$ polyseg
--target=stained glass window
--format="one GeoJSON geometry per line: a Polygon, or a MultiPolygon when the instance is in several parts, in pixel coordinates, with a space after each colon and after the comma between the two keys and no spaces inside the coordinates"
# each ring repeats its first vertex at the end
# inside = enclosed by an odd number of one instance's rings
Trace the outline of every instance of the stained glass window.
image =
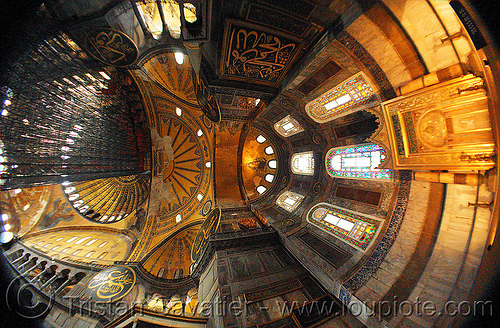
{"type": "Polygon", "coordinates": [[[313,175],[314,171],[314,157],[312,151],[307,151],[309,152],[305,152],[294,154],[291,159],[291,167],[292,173],[296,174],[309,175],[313,175]]]}
{"type": "Polygon", "coordinates": [[[290,136],[298,133],[304,131],[304,130],[298,122],[293,118],[289,115],[288,115],[276,123],[275,123],[274,127],[277,132],[284,137],[288,137],[290,136]]]}
{"type": "Polygon", "coordinates": [[[307,104],[305,108],[307,114],[315,121],[319,123],[325,123],[348,112],[353,109],[367,104],[376,100],[375,92],[374,91],[369,84],[363,74],[358,74],[358,75],[338,85],[307,104]]]}
{"type": "Polygon", "coordinates": [[[392,171],[388,169],[379,169],[378,167],[387,155],[381,146],[374,144],[363,144],[349,147],[333,148],[328,151],[326,155],[326,170],[330,176],[338,178],[350,178],[373,179],[392,179],[392,171]]]}
{"type": "Polygon", "coordinates": [[[310,209],[307,215],[307,221],[312,224],[354,247],[363,251],[367,249],[375,237],[381,222],[380,220],[362,215],[325,203],[319,203],[310,209]]]}
{"type": "Polygon", "coordinates": [[[285,191],[277,198],[276,203],[279,206],[290,212],[291,212],[297,208],[300,203],[301,203],[305,196],[289,191],[285,191]]]}

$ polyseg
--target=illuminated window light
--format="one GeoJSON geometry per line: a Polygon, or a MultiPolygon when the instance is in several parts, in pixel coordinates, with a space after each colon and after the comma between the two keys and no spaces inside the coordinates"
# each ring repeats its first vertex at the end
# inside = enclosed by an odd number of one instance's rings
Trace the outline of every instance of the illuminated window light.
{"type": "Polygon", "coordinates": [[[73,194],[71,195],[70,195],[68,199],[70,200],[68,201],[73,201],[77,199],[79,196],[79,194],[73,194]]]}
{"type": "Polygon", "coordinates": [[[265,148],[264,152],[268,155],[274,154],[274,150],[273,150],[272,146],[269,146],[265,148]]]}
{"type": "Polygon", "coordinates": [[[53,247],[52,250],[57,250],[60,246],[61,245],[57,245],[53,247]]]}
{"type": "Polygon", "coordinates": [[[85,73],[85,77],[86,75],[90,80],[95,81],[96,80],[93,75],[92,75],[89,73],[85,73]]]}
{"type": "Polygon", "coordinates": [[[197,196],[198,201],[200,201],[201,202],[203,198],[203,196],[200,192],[197,196]]]}
{"type": "Polygon", "coordinates": [[[197,132],[197,134],[200,138],[203,134],[203,132],[200,128],[197,132]]]}
{"type": "Polygon", "coordinates": [[[260,194],[264,193],[267,189],[267,188],[261,185],[260,185],[256,188],[258,193],[260,194]]]}
{"type": "Polygon", "coordinates": [[[23,119],[24,126],[25,125],[29,125],[29,120],[25,119],[23,119]]]}
{"type": "Polygon", "coordinates": [[[13,227],[9,224],[5,224],[3,227],[5,231],[7,231],[11,229],[13,227]]]}
{"type": "Polygon", "coordinates": [[[66,248],[65,248],[62,250],[61,251],[62,253],[66,253],[70,248],[68,247],[66,248]]]}
{"type": "Polygon", "coordinates": [[[184,62],[184,54],[180,52],[175,52],[174,54],[176,62],[178,63],[176,64],[182,65],[184,62]]]}
{"type": "Polygon", "coordinates": [[[4,214],[1,215],[1,220],[4,222],[8,220],[8,215],[4,213],[4,214]]]}
{"type": "Polygon", "coordinates": [[[74,201],[73,205],[76,209],[77,208],[81,206],[82,204],[83,206],[83,200],[80,200],[75,202],[74,201]]]}
{"type": "Polygon", "coordinates": [[[8,115],[8,111],[5,109],[4,108],[1,112],[2,117],[3,116],[7,116],[8,115]]]}
{"type": "Polygon", "coordinates": [[[104,247],[107,243],[108,242],[104,242],[102,243],[97,247],[101,248],[104,247]]]}
{"type": "Polygon", "coordinates": [[[4,244],[8,243],[13,239],[14,235],[12,232],[4,232],[0,233],[0,243],[4,244]]]}
{"type": "Polygon", "coordinates": [[[64,192],[67,194],[69,194],[75,191],[76,189],[76,187],[69,187],[65,188],[64,192]]]}
{"type": "Polygon", "coordinates": [[[64,239],[64,237],[60,237],[55,240],[57,241],[62,241],[60,240],[64,239]]]}
{"type": "Polygon", "coordinates": [[[14,192],[16,194],[18,194],[22,192],[22,189],[15,189],[14,192]]]}
{"type": "Polygon", "coordinates": [[[78,131],[82,129],[83,129],[83,127],[79,125],[74,125],[74,129],[78,131]]]}
{"type": "Polygon", "coordinates": [[[30,205],[31,204],[27,204],[23,207],[23,211],[25,211],[29,209],[30,205]]]}
{"type": "Polygon", "coordinates": [[[81,213],[83,213],[89,209],[89,205],[84,205],[86,206],[81,207],[79,211],[81,213]]]}
{"type": "Polygon", "coordinates": [[[48,244],[44,245],[45,248],[49,248],[47,247],[51,246],[51,243],[47,243],[48,244]]]}
{"type": "Polygon", "coordinates": [[[111,78],[107,73],[103,71],[99,71],[99,74],[103,77],[108,80],[112,79],[111,78]]]}
{"type": "Polygon", "coordinates": [[[177,214],[175,218],[176,223],[179,223],[182,219],[181,214],[177,214]]]}
{"type": "Polygon", "coordinates": [[[65,242],[70,243],[77,239],[79,237],[73,237],[71,238],[65,242]]]}
{"type": "Polygon", "coordinates": [[[212,167],[211,166],[211,162],[206,162],[205,166],[208,168],[212,167]]]}
{"type": "Polygon", "coordinates": [[[60,176],[62,177],[67,177],[69,175],[64,174],[62,175],[60,176]]]}
{"type": "Polygon", "coordinates": [[[11,105],[11,101],[9,99],[5,99],[7,100],[4,100],[3,105],[6,106],[10,106],[11,105]]]}
{"type": "Polygon", "coordinates": [[[67,138],[66,141],[66,143],[70,144],[74,144],[74,140],[69,138],[67,138]]]}
{"type": "Polygon", "coordinates": [[[180,116],[182,115],[182,111],[178,106],[176,109],[176,113],[179,117],[180,116]]]}
{"type": "Polygon", "coordinates": [[[78,133],[77,133],[73,131],[72,131],[68,134],[72,137],[79,137],[78,133]]]}
{"type": "Polygon", "coordinates": [[[89,257],[93,255],[95,252],[93,251],[88,252],[85,256],[85,257],[89,257]]]}
{"type": "Polygon", "coordinates": [[[62,155],[61,158],[64,160],[71,158],[70,157],[66,155],[62,155]]]}
{"type": "Polygon", "coordinates": [[[76,242],[75,241],[75,245],[76,243],[77,245],[82,243],[88,239],[92,238],[89,236],[86,237],[84,237],[79,240],[76,242]]]}
{"type": "Polygon", "coordinates": [[[84,245],[90,246],[91,245],[97,241],[97,239],[93,239],[91,240],[84,245]]]}
{"type": "Polygon", "coordinates": [[[265,177],[265,181],[269,182],[270,184],[274,179],[274,175],[272,174],[266,174],[265,177]]]}
{"type": "Polygon", "coordinates": [[[324,105],[325,109],[330,110],[337,107],[347,103],[348,102],[352,99],[348,94],[345,95],[340,97],[324,105]]]}
{"type": "Polygon", "coordinates": [[[255,104],[256,106],[260,103],[261,99],[259,99],[259,98],[255,100],[255,104]]]}
{"type": "Polygon", "coordinates": [[[62,184],[63,186],[67,186],[71,184],[72,183],[68,181],[64,181],[62,184]]]}
{"type": "Polygon", "coordinates": [[[261,144],[266,141],[266,138],[264,136],[260,135],[256,138],[256,141],[261,144]]]}
{"type": "Polygon", "coordinates": [[[72,255],[76,255],[82,250],[78,249],[80,250],[76,250],[76,251],[72,253],[72,255]]]}
{"type": "Polygon", "coordinates": [[[63,151],[70,151],[70,147],[66,146],[62,146],[61,149],[63,151]]]}
{"type": "Polygon", "coordinates": [[[276,160],[272,160],[268,162],[268,166],[272,169],[275,169],[277,167],[277,163],[276,160]]]}

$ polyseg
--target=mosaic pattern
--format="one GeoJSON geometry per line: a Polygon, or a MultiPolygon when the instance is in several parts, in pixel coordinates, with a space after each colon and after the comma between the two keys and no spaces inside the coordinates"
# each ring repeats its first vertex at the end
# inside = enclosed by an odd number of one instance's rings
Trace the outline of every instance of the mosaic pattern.
{"type": "Polygon", "coordinates": [[[376,233],[380,225],[380,221],[378,220],[359,215],[346,210],[335,207],[326,203],[320,203],[311,208],[307,215],[307,221],[354,247],[363,251],[367,249],[376,233]]]}
{"type": "Polygon", "coordinates": [[[277,205],[290,212],[291,212],[296,209],[305,197],[305,196],[289,191],[285,191],[277,198],[276,203],[277,205]]]}
{"type": "Polygon", "coordinates": [[[293,154],[291,160],[291,167],[292,173],[296,174],[307,175],[314,175],[314,155],[312,151],[308,151],[310,152],[305,152],[293,154]]]}
{"type": "Polygon", "coordinates": [[[279,134],[284,137],[288,137],[304,131],[304,130],[300,124],[293,118],[289,115],[288,115],[276,123],[275,122],[274,128],[278,134],[279,134]]]}
{"type": "Polygon", "coordinates": [[[362,287],[374,274],[386,256],[395,241],[406,212],[411,183],[411,171],[398,171],[400,176],[400,186],[398,192],[398,196],[395,208],[389,222],[389,225],[382,239],[368,260],[356,274],[343,284],[343,287],[348,290],[355,291],[362,287]]]}
{"type": "Polygon", "coordinates": [[[365,144],[356,146],[337,148],[332,148],[327,152],[325,161],[326,169],[329,175],[336,178],[350,178],[373,179],[391,179],[393,175],[392,171],[388,169],[376,169],[385,158],[386,154],[383,148],[375,144],[365,144]]]}
{"type": "Polygon", "coordinates": [[[319,123],[327,122],[333,119],[337,116],[355,108],[364,105],[373,100],[375,93],[362,74],[360,74],[355,77],[331,89],[319,97],[308,103],[305,108],[307,114],[315,121],[319,123]]]}

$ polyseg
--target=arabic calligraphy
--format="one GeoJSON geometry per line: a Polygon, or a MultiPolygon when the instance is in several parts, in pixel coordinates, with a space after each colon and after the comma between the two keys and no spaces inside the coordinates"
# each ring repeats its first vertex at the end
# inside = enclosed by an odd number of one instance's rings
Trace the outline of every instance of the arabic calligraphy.
{"type": "Polygon", "coordinates": [[[127,35],[122,32],[111,29],[109,28],[101,27],[92,31],[86,36],[85,43],[86,48],[91,55],[98,60],[104,62],[105,64],[117,66],[125,66],[133,64],[137,60],[138,52],[136,45],[127,35]]]}
{"type": "Polygon", "coordinates": [[[209,237],[211,233],[216,231],[220,222],[220,218],[221,212],[220,208],[216,207],[211,212],[205,220],[202,225],[193,243],[191,255],[192,259],[195,261],[198,259],[201,253],[206,246],[208,242],[209,237]]]}
{"type": "Polygon", "coordinates": [[[213,122],[218,123],[221,119],[220,108],[218,102],[216,98],[210,91],[201,77],[196,77],[196,75],[193,71],[193,77],[195,80],[195,91],[197,100],[200,107],[203,113],[213,122]]]}
{"type": "Polygon", "coordinates": [[[286,72],[298,50],[298,44],[283,37],[244,27],[231,26],[226,32],[228,37],[225,55],[223,65],[223,74],[236,77],[247,78],[263,82],[278,83],[286,72]]]}
{"type": "Polygon", "coordinates": [[[99,302],[110,302],[115,301],[123,297],[131,290],[135,283],[135,273],[130,268],[123,266],[117,266],[105,270],[92,277],[87,284],[86,291],[87,296],[94,301],[99,302]]]}

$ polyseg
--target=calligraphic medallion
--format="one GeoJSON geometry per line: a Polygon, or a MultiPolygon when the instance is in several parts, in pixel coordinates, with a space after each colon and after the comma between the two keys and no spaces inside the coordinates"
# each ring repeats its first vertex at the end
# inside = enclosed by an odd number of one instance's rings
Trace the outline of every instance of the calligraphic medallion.
{"type": "Polygon", "coordinates": [[[204,115],[211,121],[215,123],[220,122],[221,118],[220,108],[217,100],[213,93],[209,90],[205,82],[201,77],[197,77],[193,71],[193,76],[195,88],[195,92],[198,103],[204,115]]]}
{"type": "Polygon", "coordinates": [[[193,243],[191,255],[193,261],[197,261],[205,247],[206,247],[208,243],[209,235],[217,230],[220,222],[221,211],[220,208],[216,207],[210,213],[202,225],[193,243]]]}
{"type": "Polygon", "coordinates": [[[107,303],[119,300],[130,292],[134,285],[136,280],[135,272],[127,266],[114,266],[98,273],[91,278],[87,283],[85,293],[88,298],[96,302],[107,303]]]}
{"type": "Polygon", "coordinates": [[[135,63],[138,57],[138,50],[136,45],[133,40],[124,33],[120,31],[105,27],[98,27],[86,35],[85,42],[85,48],[94,58],[108,65],[117,66],[127,66],[135,63]]]}
{"type": "Polygon", "coordinates": [[[250,83],[257,83],[276,87],[281,81],[296,59],[300,49],[303,40],[287,34],[268,29],[262,26],[234,20],[227,20],[224,33],[223,50],[221,62],[221,76],[231,79],[243,81],[250,83]]]}

